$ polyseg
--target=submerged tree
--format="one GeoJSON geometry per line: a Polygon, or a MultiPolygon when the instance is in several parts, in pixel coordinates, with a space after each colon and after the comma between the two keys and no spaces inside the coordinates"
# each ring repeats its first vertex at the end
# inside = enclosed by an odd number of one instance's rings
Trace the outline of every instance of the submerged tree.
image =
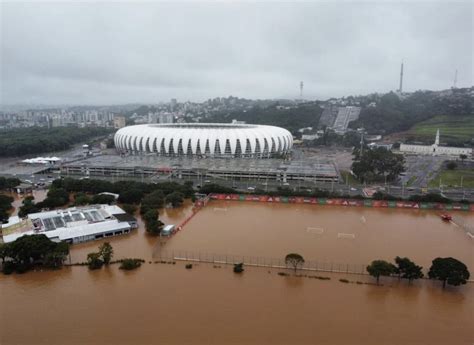
{"type": "Polygon", "coordinates": [[[395,259],[396,266],[397,265],[395,273],[398,273],[400,278],[407,279],[411,285],[413,280],[423,278],[424,274],[422,272],[422,267],[417,265],[407,257],[402,258],[397,256],[395,259]]]}
{"type": "Polygon", "coordinates": [[[287,255],[286,254],[285,261],[286,265],[292,267],[296,273],[297,268],[299,267],[302,267],[305,261],[303,257],[299,254],[295,253],[291,253],[287,255]]]}
{"type": "Polygon", "coordinates": [[[105,265],[108,265],[110,262],[113,256],[113,249],[109,242],[104,242],[103,244],[99,246],[99,254],[103,261],[105,265]]]}
{"type": "Polygon", "coordinates": [[[439,280],[443,282],[443,288],[445,288],[446,284],[457,286],[466,283],[470,276],[470,274],[465,264],[456,259],[450,257],[446,258],[442,258],[438,257],[432,261],[432,265],[429,270],[428,275],[430,279],[435,279],[439,280]]]}
{"type": "Polygon", "coordinates": [[[396,267],[392,264],[384,260],[374,260],[371,264],[367,266],[367,272],[372,276],[376,278],[377,286],[379,283],[380,276],[390,276],[391,274],[396,272],[396,267]]]}
{"type": "Polygon", "coordinates": [[[102,259],[101,258],[100,253],[89,253],[87,256],[87,261],[89,269],[93,270],[98,269],[100,269],[103,265],[104,263],[102,259]]]}

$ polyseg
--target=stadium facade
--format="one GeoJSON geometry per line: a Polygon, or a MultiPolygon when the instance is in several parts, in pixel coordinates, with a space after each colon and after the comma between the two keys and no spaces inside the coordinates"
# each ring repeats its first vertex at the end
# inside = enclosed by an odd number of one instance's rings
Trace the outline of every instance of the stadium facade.
{"type": "Polygon", "coordinates": [[[118,130],[114,138],[116,148],[120,153],[143,154],[156,154],[161,156],[178,157],[182,156],[208,158],[267,158],[283,156],[291,152],[293,144],[293,138],[290,132],[285,129],[279,127],[263,125],[207,123],[181,123],[179,124],[153,124],[129,126],[118,130]]]}

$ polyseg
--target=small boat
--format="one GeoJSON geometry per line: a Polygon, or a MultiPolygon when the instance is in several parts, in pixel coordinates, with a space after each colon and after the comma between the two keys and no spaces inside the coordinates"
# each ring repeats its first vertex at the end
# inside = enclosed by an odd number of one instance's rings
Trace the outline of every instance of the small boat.
{"type": "Polygon", "coordinates": [[[448,214],[441,214],[441,216],[440,216],[443,221],[450,221],[452,220],[452,216],[448,214]]]}

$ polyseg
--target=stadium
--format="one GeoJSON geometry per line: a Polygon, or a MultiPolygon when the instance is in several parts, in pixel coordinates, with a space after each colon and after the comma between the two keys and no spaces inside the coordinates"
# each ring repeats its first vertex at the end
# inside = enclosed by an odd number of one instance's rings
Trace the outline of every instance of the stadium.
{"type": "Polygon", "coordinates": [[[206,157],[225,158],[267,158],[284,156],[292,151],[293,139],[291,133],[285,129],[279,127],[263,125],[238,124],[199,123],[193,124],[183,123],[181,124],[153,124],[129,126],[121,129],[116,133],[114,139],[117,150],[122,153],[143,154],[156,154],[162,156],[177,157],[182,156],[208,158],[206,157]]]}

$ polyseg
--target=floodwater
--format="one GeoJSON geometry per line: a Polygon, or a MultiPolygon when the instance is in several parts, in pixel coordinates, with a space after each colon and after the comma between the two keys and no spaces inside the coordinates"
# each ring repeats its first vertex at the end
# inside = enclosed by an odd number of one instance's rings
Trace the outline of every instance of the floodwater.
{"type": "MultiPolygon", "coordinates": [[[[19,196],[18,194],[14,193],[4,193],[11,196],[14,198],[12,205],[13,210],[11,215],[17,215],[20,207],[22,206],[23,198],[23,196],[19,196]]],[[[32,196],[34,197],[34,201],[35,203],[43,201],[46,198],[47,190],[41,189],[34,189],[32,192],[32,196]]]]}
{"type": "MultiPolygon", "coordinates": [[[[382,279],[383,286],[348,284],[337,281],[342,277],[352,281],[373,282],[370,277],[357,275],[318,273],[332,278],[328,281],[298,277],[284,277],[277,275],[278,270],[247,267],[242,275],[235,275],[229,266],[214,267],[208,264],[198,264],[191,270],[185,270],[184,263],[168,264],[145,263],[139,270],[124,273],[114,266],[91,272],[84,267],[70,267],[54,272],[32,272],[22,275],[0,276],[0,344],[292,344],[472,344],[474,340],[474,284],[443,290],[438,282],[418,281],[411,286],[396,279],[382,279]]],[[[211,252],[223,254],[281,257],[291,251],[300,253],[307,259],[365,263],[377,258],[392,259],[395,255],[408,256],[426,268],[435,256],[453,256],[465,262],[473,273],[474,240],[465,235],[462,226],[473,224],[474,216],[466,213],[453,213],[459,226],[441,222],[436,212],[405,210],[388,210],[305,205],[278,205],[213,201],[196,215],[180,233],[160,244],[158,239],[146,236],[142,228],[131,235],[109,239],[117,257],[141,257],[148,260],[157,252],[180,251],[211,252]]],[[[179,210],[162,210],[160,217],[166,223],[178,224],[192,212],[188,204],[179,210]]],[[[95,250],[101,242],[93,242],[72,247],[71,260],[84,261],[87,253],[95,250]]]]}

